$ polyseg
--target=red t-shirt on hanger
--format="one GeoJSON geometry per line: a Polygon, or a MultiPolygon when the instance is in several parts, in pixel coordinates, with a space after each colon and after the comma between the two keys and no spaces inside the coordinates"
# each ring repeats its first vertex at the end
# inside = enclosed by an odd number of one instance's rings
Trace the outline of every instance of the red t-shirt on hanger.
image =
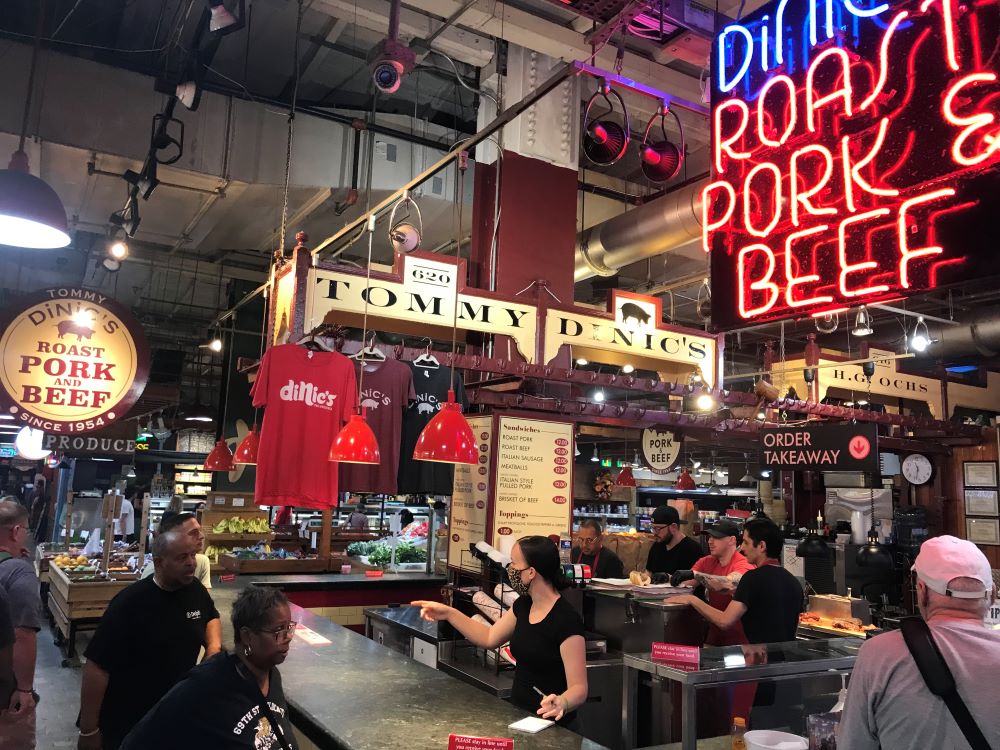
{"type": "Polygon", "coordinates": [[[251,395],[254,407],[266,407],[261,432],[256,471],[255,499],[258,505],[285,505],[320,509],[336,507],[338,487],[338,464],[328,460],[332,441],[350,415],[356,400],[356,385],[354,365],[347,357],[335,352],[314,352],[294,344],[283,344],[268,349],[263,358],[251,395]]]}

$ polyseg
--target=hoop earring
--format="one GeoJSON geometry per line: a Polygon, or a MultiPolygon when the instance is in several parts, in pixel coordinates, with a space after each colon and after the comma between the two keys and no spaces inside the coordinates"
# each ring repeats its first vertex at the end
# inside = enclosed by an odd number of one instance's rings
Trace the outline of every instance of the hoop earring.
{"type": "Polygon", "coordinates": [[[245,648],[244,654],[246,657],[250,657],[252,653],[252,649],[248,644],[245,648]]]}

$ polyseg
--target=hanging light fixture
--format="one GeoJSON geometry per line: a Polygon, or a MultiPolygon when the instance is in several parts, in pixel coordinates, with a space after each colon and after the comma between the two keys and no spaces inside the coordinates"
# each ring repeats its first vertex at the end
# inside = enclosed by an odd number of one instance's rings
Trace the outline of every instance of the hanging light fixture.
{"type": "Polygon", "coordinates": [[[919,316],[915,325],[910,341],[910,346],[916,353],[924,353],[933,342],[930,335],[928,327],[922,316],[919,316]]]}
{"type": "Polygon", "coordinates": [[[615,163],[626,153],[630,139],[630,132],[627,109],[621,97],[603,78],[599,83],[599,88],[589,99],[585,109],[584,124],[584,139],[583,150],[588,159],[595,164],[605,166],[615,163]],[[605,119],[591,119],[591,110],[597,99],[602,99],[608,108],[596,117],[605,119]],[[610,97],[617,99],[621,112],[622,123],[605,118],[616,111],[610,97]]]}
{"type": "MultiPolygon", "coordinates": [[[[462,413],[462,406],[455,401],[455,359],[457,348],[457,324],[458,302],[456,294],[453,311],[452,350],[450,384],[447,400],[422,431],[418,438],[413,456],[415,460],[460,464],[476,464],[479,459],[478,448],[472,428],[462,413]]],[[[464,152],[458,156],[459,187],[458,224],[456,228],[456,262],[461,258],[462,220],[464,197],[464,178],[468,163],[468,155],[464,152]]]]}
{"type": "Polygon", "coordinates": [[[696,484],[690,473],[686,467],[682,467],[677,479],[675,486],[676,489],[681,490],[691,490],[696,489],[696,484]]]}
{"type": "Polygon", "coordinates": [[[18,149],[12,154],[7,170],[0,170],[0,244],[33,249],[51,249],[65,247],[70,243],[65,209],[57,193],[43,180],[30,174],[28,157],[24,149],[35,75],[44,21],[45,1],[41,0],[37,5],[37,27],[28,81],[18,149]]]}
{"type": "Polygon", "coordinates": [[[749,467],[748,454],[744,453],[745,463],[745,472],[739,481],[739,483],[746,483],[753,482],[754,478],[749,471],[749,467]]]}
{"type": "Polygon", "coordinates": [[[239,444],[234,454],[234,462],[240,464],[256,464],[259,446],[259,435],[257,422],[255,422],[252,427],[251,431],[247,434],[239,444]]]}
{"type": "Polygon", "coordinates": [[[593,448],[593,452],[592,456],[590,460],[596,463],[600,461],[600,457],[599,457],[596,442],[593,448]]]}
{"type": "Polygon", "coordinates": [[[796,547],[795,553],[797,557],[817,559],[826,559],[829,555],[830,551],[826,541],[813,531],[810,531],[807,535],[796,547]]]}
{"type": "MultiPolygon", "coordinates": [[[[222,419],[217,429],[217,443],[207,457],[203,467],[205,471],[229,472],[235,469],[234,457],[225,436],[228,407],[228,393],[222,395],[223,401],[223,412],[222,419]]],[[[232,346],[230,349],[225,365],[227,373],[232,365],[232,346]]]]}
{"type": "Polygon", "coordinates": [[[134,465],[129,465],[124,475],[127,478],[136,478],[136,473],[134,465]]]}
{"type": "Polygon", "coordinates": [[[852,330],[853,336],[863,337],[871,335],[873,332],[871,315],[866,306],[862,305],[859,309],[856,319],[854,328],[852,330]]]}
{"type": "Polygon", "coordinates": [[[660,111],[653,114],[646,126],[640,148],[641,169],[645,177],[653,183],[661,183],[669,181],[678,174],[684,159],[684,133],[682,124],[676,112],[661,102],[660,111]],[[674,145],[668,138],[665,128],[665,119],[668,112],[673,115],[679,130],[680,138],[680,146],[674,145]],[[662,140],[650,140],[650,130],[656,120],[659,120],[659,129],[662,140]]]}
{"type": "Polygon", "coordinates": [[[634,450],[634,456],[632,465],[634,469],[638,469],[642,468],[642,464],[639,455],[638,450],[634,450]]]}

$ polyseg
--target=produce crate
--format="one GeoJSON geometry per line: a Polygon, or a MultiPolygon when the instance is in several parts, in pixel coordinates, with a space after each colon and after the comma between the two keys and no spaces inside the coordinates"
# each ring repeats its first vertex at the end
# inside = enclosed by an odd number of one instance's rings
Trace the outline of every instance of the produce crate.
{"type": "Polygon", "coordinates": [[[97,618],[101,617],[113,597],[120,591],[136,580],[134,574],[117,580],[99,581],[76,581],[76,577],[53,565],[50,569],[50,597],[66,620],[97,618]]]}
{"type": "Polygon", "coordinates": [[[328,568],[328,561],[317,558],[297,559],[272,559],[264,560],[242,559],[230,554],[222,554],[219,559],[220,565],[227,571],[238,574],[285,574],[326,572],[328,568]]]}

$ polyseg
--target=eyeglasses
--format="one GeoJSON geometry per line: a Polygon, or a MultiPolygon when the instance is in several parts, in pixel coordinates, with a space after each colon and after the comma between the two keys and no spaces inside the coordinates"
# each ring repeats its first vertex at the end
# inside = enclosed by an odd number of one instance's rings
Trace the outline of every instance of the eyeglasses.
{"type": "Polygon", "coordinates": [[[578,537],[579,541],[581,545],[589,545],[597,542],[600,537],[587,538],[585,537],[578,537]]]}
{"type": "Polygon", "coordinates": [[[657,533],[661,530],[668,528],[670,526],[667,524],[651,524],[651,529],[653,533],[657,533]]]}
{"type": "Polygon", "coordinates": [[[257,632],[271,634],[276,642],[278,641],[282,635],[287,639],[291,639],[294,635],[298,623],[293,621],[286,626],[270,630],[260,630],[257,632]]]}

